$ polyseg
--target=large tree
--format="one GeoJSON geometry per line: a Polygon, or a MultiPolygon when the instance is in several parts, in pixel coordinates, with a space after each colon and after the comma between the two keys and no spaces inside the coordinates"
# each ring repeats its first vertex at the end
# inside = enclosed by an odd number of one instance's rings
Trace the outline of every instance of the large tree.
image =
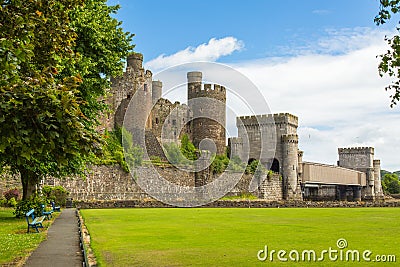
{"type": "Polygon", "coordinates": [[[44,175],[62,176],[83,172],[88,156],[101,150],[102,136],[94,130],[98,124],[97,117],[104,108],[103,103],[98,103],[98,99],[106,94],[109,84],[108,80],[111,75],[117,75],[122,72],[122,60],[133,47],[130,43],[132,35],[123,32],[118,21],[110,17],[119,7],[108,7],[105,0],[10,0],[1,2],[0,10],[0,166],[9,166],[14,173],[20,173],[23,190],[23,198],[26,199],[35,192],[36,185],[44,175]]]}
{"type": "MultiPolygon", "coordinates": [[[[392,91],[391,100],[391,107],[397,104],[400,99],[400,35],[395,35],[392,37],[386,37],[385,39],[390,47],[385,54],[380,55],[381,61],[379,65],[379,72],[382,77],[385,74],[395,79],[385,88],[388,91],[392,91]]],[[[398,13],[400,10],[400,0],[380,0],[380,10],[378,14],[374,20],[377,25],[385,24],[389,20],[391,19],[392,15],[398,13]]],[[[397,27],[398,32],[400,27],[397,27]]]]}
{"type": "Polygon", "coordinates": [[[399,194],[400,192],[400,183],[399,178],[396,174],[392,173],[388,173],[384,175],[382,179],[382,185],[384,192],[392,194],[399,194]]]}

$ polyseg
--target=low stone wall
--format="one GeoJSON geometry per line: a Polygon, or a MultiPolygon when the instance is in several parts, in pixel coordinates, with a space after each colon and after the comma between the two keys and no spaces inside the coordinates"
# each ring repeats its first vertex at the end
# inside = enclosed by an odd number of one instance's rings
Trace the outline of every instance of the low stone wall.
{"type": "MultiPolygon", "coordinates": [[[[400,207],[400,201],[370,202],[345,202],[333,201],[323,202],[301,201],[276,201],[254,200],[219,200],[203,206],[201,207],[216,208],[350,208],[373,207],[400,207]]],[[[173,208],[173,206],[154,200],[116,200],[114,201],[75,201],[74,204],[79,209],[92,209],[115,208],[173,208]]]]}
{"type": "MultiPolygon", "coordinates": [[[[146,176],[146,184],[149,188],[156,189],[163,187],[163,192],[170,194],[172,199],[179,194],[184,194],[178,190],[185,190],[185,187],[194,187],[194,173],[183,171],[173,167],[144,167],[140,167],[135,170],[132,175],[126,172],[118,165],[112,166],[92,166],[86,177],[71,177],[62,179],[52,178],[47,178],[43,184],[55,185],[61,185],[70,192],[69,196],[76,200],[90,201],[93,200],[122,200],[145,199],[150,198],[148,194],[139,187],[136,180],[146,176]],[[159,181],[160,176],[172,184],[166,186],[159,181]],[[179,188],[173,185],[179,185],[179,188]]],[[[235,186],[227,195],[238,195],[251,193],[258,197],[260,194],[257,186],[254,187],[255,191],[249,192],[250,183],[254,181],[252,175],[230,172],[212,176],[212,181],[223,175],[219,186],[229,188],[226,182],[240,180],[235,186]]],[[[274,195],[268,200],[282,200],[282,195],[274,195]]],[[[280,191],[281,188],[275,189],[270,185],[270,192],[280,191]]]]}

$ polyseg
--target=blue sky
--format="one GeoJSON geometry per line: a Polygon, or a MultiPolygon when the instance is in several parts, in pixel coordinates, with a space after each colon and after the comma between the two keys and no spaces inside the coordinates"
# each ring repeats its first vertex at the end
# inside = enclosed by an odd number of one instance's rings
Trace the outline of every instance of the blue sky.
{"type": "MultiPolygon", "coordinates": [[[[288,112],[299,116],[299,146],[304,152],[304,160],[332,164],[336,164],[338,147],[375,146],[375,157],[381,159],[383,169],[392,171],[400,170],[400,107],[390,108],[389,92],[385,92],[384,88],[390,80],[379,77],[377,69],[378,61],[375,55],[382,54],[387,48],[384,37],[393,35],[399,17],[394,17],[390,23],[378,27],[372,22],[379,9],[379,0],[300,0],[208,1],[161,1],[109,0],[110,4],[120,4],[121,8],[116,16],[121,21],[124,29],[136,34],[134,38],[135,50],[144,54],[145,66],[156,73],[164,68],[186,62],[203,61],[224,63],[243,73],[256,85],[267,101],[272,113],[288,112]]],[[[227,122],[228,129],[236,127],[233,120],[227,122]]]]}
{"type": "Polygon", "coordinates": [[[262,57],[286,55],[284,48],[307,46],[314,40],[328,35],[328,31],[337,29],[361,27],[376,28],[373,19],[379,8],[378,0],[336,0],[332,1],[310,0],[281,0],[277,1],[267,0],[237,1],[206,0],[198,1],[161,1],[111,0],[110,4],[118,3],[122,6],[116,17],[122,21],[124,29],[136,34],[134,41],[137,50],[143,53],[148,61],[162,54],[172,54],[189,46],[196,46],[208,41],[211,37],[220,38],[232,36],[244,42],[246,48],[241,51],[220,59],[221,62],[231,62],[255,59],[262,57]]]}

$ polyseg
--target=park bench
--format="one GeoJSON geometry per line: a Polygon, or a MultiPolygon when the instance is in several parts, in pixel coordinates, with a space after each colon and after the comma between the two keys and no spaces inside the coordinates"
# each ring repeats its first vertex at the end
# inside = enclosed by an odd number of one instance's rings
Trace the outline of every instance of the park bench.
{"type": "Polygon", "coordinates": [[[57,211],[60,212],[60,206],[55,206],[55,202],[53,200],[51,203],[53,211],[53,212],[57,211]]]}
{"type": "Polygon", "coordinates": [[[48,219],[52,218],[52,216],[53,210],[49,211],[45,211],[45,206],[44,204],[40,205],[42,206],[42,216],[44,216],[48,219]]]}
{"type": "Polygon", "coordinates": [[[34,214],[35,210],[33,209],[30,210],[30,211],[26,213],[26,218],[28,226],[27,234],[28,232],[29,234],[29,229],[32,228],[36,229],[36,232],[40,232],[38,230],[38,228],[43,228],[43,227],[42,223],[45,218],[45,216],[37,217],[36,218],[34,214]]]}

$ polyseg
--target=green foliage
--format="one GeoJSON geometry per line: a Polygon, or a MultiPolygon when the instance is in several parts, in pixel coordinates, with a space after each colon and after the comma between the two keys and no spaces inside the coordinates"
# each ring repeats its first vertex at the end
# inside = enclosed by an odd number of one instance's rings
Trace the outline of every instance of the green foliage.
{"type": "MultiPolygon", "coordinates": [[[[393,94],[391,96],[391,107],[397,104],[400,99],[400,35],[395,35],[392,37],[385,37],[385,41],[387,41],[389,48],[385,54],[380,55],[381,61],[378,68],[380,76],[387,75],[392,78],[395,78],[390,85],[386,86],[384,90],[393,90],[393,94]]],[[[380,0],[380,10],[377,16],[375,17],[374,22],[378,25],[384,24],[391,19],[392,15],[398,13],[400,9],[400,0],[380,0]]],[[[399,31],[399,27],[396,29],[399,31]]]]}
{"type": "Polygon", "coordinates": [[[248,174],[253,174],[260,175],[267,172],[266,168],[257,160],[252,160],[246,167],[245,173],[248,174]]]}
{"type": "Polygon", "coordinates": [[[235,196],[225,196],[220,199],[222,200],[253,200],[258,199],[258,197],[250,193],[242,193],[242,194],[235,196]]]}
{"type": "Polygon", "coordinates": [[[211,168],[211,172],[217,174],[224,172],[227,168],[229,163],[230,162],[228,157],[225,155],[216,155],[210,166],[211,168]]]}
{"type": "Polygon", "coordinates": [[[8,207],[12,207],[15,208],[17,204],[18,203],[14,197],[13,197],[7,201],[7,205],[8,207]]]}
{"type": "Polygon", "coordinates": [[[122,165],[124,169],[128,171],[128,165],[130,169],[136,166],[141,166],[143,161],[143,151],[141,147],[133,144],[133,137],[131,133],[124,128],[121,128],[121,143],[124,149],[125,161],[122,165]]]}
{"type": "Polygon", "coordinates": [[[162,161],[160,157],[158,156],[150,156],[150,159],[152,163],[161,163],[162,161]]]}
{"type": "Polygon", "coordinates": [[[42,203],[44,204],[51,203],[49,202],[53,201],[58,205],[65,206],[67,196],[69,194],[65,188],[61,186],[50,186],[46,185],[42,187],[42,193],[44,198],[46,199],[46,203],[42,203]]]}
{"type": "Polygon", "coordinates": [[[4,198],[0,198],[0,207],[11,207],[15,208],[18,202],[17,201],[14,197],[12,197],[9,199],[7,199],[3,197],[4,198]]]}
{"type": "Polygon", "coordinates": [[[190,161],[183,155],[179,146],[175,143],[164,144],[165,153],[168,160],[171,164],[188,164],[190,161]]]}
{"type": "Polygon", "coordinates": [[[35,216],[41,216],[42,214],[43,209],[42,204],[47,204],[46,199],[46,198],[38,196],[35,196],[28,200],[22,200],[18,202],[15,208],[14,215],[18,218],[24,218],[26,213],[32,209],[35,209],[35,216]]]}
{"type": "Polygon", "coordinates": [[[400,192],[400,183],[398,175],[394,174],[385,174],[382,179],[382,187],[385,193],[395,194],[399,194],[400,192]]]}
{"type": "Polygon", "coordinates": [[[193,144],[192,141],[191,143],[187,134],[184,134],[182,137],[181,141],[181,145],[180,149],[184,157],[189,160],[193,160],[192,161],[197,159],[197,153],[196,155],[197,150],[193,144]]]}
{"type": "Polygon", "coordinates": [[[227,155],[219,155],[215,156],[211,164],[211,170],[214,174],[218,174],[223,172],[226,170],[228,170],[236,172],[242,172],[246,169],[246,164],[243,162],[241,160],[238,156],[235,156],[231,159],[228,158],[227,155]]]}
{"type": "Polygon", "coordinates": [[[84,101],[81,106],[82,111],[86,117],[90,118],[90,123],[96,122],[99,112],[105,110],[106,106],[104,102],[99,100],[99,98],[105,96],[110,84],[109,78],[122,75],[125,60],[128,54],[134,47],[131,42],[134,35],[123,31],[121,26],[122,22],[118,21],[114,17],[120,6],[107,6],[107,0],[85,0],[83,5],[75,7],[70,14],[71,26],[75,31],[76,35],[75,45],[72,49],[77,57],[73,60],[62,61],[64,67],[60,73],[61,77],[79,74],[82,78],[82,82],[78,88],[81,97],[84,101]]]}
{"type": "Polygon", "coordinates": [[[0,200],[0,207],[7,207],[7,203],[8,201],[3,197],[1,197],[0,200]]]}
{"type": "Polygon", "coordinates": [[[245,171],[246,166],[245,162],[244,162],[237,156],[233,156],[230,160],[230,164],[228,165],[228,169],[233,171],[240,172],[245,171]]]}
{"type": "Polygon", "coordinates": [[[110,132],[106,130],[104,134],[105,143],[102,149],[103,153],[101,157],[99,157],[93,154],[91,156],[91,163],[98,165],[104,165],[119,164],[126,172],[130,172],[128,166],[134,167],[135,166],[141,166],[143,159],[143,150],[138,146],[134,146],[133,141],[132,134],[128,132],[125,128],[117,128],[110,132]]]}
{"type": "Polygon", "coordinates": [[[104,108],[104,104],[99,99],[104,96],[109,85],[109,76],[121,73],[123,65],[122,61],[133,47],[130,43],[132,35],[123,32],[119,22],[111,16],[119,7],[108,7],[105,0],[98,1],[92,0],[10,0],[2,2],[0,16],[0,124],[0,166],[10,166],[12,171],[21,173],[23,192],[23,199],[27,199],[34,189],[40,178],[46,175],[63,176],[70,174],[83,173],[88,157],[92,154],[99,154],[103,138],[95,131],[98,115],[104,108]]]}

